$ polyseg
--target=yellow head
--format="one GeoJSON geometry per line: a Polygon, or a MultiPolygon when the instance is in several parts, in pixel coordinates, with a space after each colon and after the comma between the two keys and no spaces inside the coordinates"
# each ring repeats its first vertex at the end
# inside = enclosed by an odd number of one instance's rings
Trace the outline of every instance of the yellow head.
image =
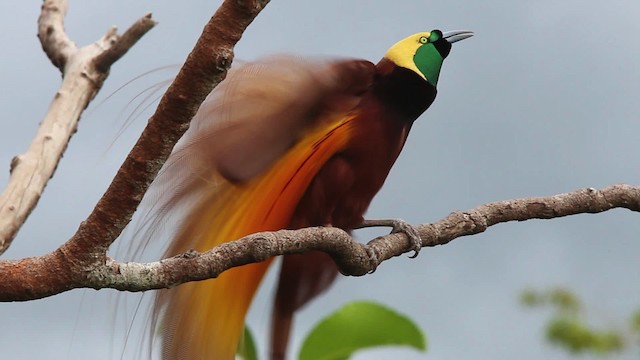
{"type": "Polygon", "coordinates": [[[439,30],[433,30],[429,32],[421,32],[410,36],[394,44],[386,53],[385,57],[399,66],[413,71],[434,86],[436,86],[443,61],[448,55],[450,51],[452,43],[471,37],[473,33],[469,31],[455,31],[444,33],[439,30]]]}

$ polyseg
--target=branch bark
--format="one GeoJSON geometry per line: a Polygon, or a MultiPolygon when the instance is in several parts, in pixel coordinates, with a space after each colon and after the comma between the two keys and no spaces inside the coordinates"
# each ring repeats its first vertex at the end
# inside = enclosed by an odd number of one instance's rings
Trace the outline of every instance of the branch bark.
{"type": "MultiPolygon", "coordinates": [[[[235,241],[223,244],[203,253],[190,252],[156,262],[146,263],[120,263],[112,259],[96,258],[85,263],[76,263],[77,257],[67,257],[65,253],[57,252],[43,256],[14,261],[0,262],[0,301],[21,301],[50,296],[73,288],[84,287],[97,289],[110,288],[126,291],[140,291],[172,287],[187,282],[217,277],[220,273],[233,267],[262,261],[274,256],[318,250],[330,253],[344,275],[360,276],[372,272],[385,260],[412,251],[412,244],[405,234],[396,233],[374,239],[367,244],[358,243],[345,232],[336,228],[317,227],[298,230],[286,230],[253,234],[235,241]]],[[[640,187],[621,184],[598,190],[590,188],[553,196],[526,198],[489,203],[467,211],[454,212],[435,223],[419,225],[416,229],[421,237],[423,248],[446,244],[454,239],[483,232],[491,226],[505,222],[535,219],[549,219],[584,213],[598,213],[620,207],[640,213],[640,187]]]]}
{"type": "Polygon", "coordinates": [[[53,64],[60,69],[63,76],[62,84],[56,93],[32,143],[26,152],[13,158],[10,168],[11,175],[8,185],[0,197],[0,255],[9,247],[13,239],[37,203],[46,185],[53,174],[72,136],[76,130],[81,114],[102,86],[112,64],[122,57],[141,37],[155,25],[149,13],[135,23],[120,37],[113,27],[101,39],[92,44],[79,49],[64,32],[64,18],[67,8],[67,0],[45,0],[43,6],[38,22],[38,36],[45,52],[53,64]]]}

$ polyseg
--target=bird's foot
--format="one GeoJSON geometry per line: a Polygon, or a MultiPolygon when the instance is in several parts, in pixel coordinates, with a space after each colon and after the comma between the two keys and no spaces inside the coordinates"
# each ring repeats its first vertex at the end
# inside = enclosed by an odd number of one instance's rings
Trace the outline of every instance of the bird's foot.
{"type": "Polygon", "coordinates": [[[401,219],[376,219],[374,220],[364,220],[356,229],[371,227],[391,227],[392,229],[391,234],[398,233],[400,232],[405,234],[409,239],[411,243],[411,249],[415,253],[409,258],[413,258],[417,257],[422,247],[422,241],[415,227],[401,219]]]}

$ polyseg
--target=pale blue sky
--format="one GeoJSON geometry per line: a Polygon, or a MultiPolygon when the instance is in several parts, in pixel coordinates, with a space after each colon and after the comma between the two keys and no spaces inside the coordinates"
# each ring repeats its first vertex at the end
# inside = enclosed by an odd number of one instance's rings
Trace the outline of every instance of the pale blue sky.
{"type": "MultiPolygon", "coordinates": [[[[475,30],[477,36],[455,45],[441,72],[438,100],[415,125],[405,149],[368,215],[373,218],[402,217],[413,223],[434,222],[454,210],[468,209],[486,202],[516,197],[549,195],[585,187],[601,187],[615,183],[637,183],[640,175],[638,98],[640,94],[639,2],[631,0],[613,0],[607,3],[576,1],[361,1],[309,1],[273,0],[244,36],[237,49],[237,59],[251,59],[274,52],[362,57],[376,62],[390,45],[406,35],[435,28],[475,30]]],[[[517,301],[519,291],[528,286],[569,285],[594,307],[593,317],[597,323],[623,326],[624,317],[640,305],[640,271],[639,214],[618,210],[603,214],[495,226],[482,235],[456,240],[445,246],[425,249],[416,260],[401,256],[384,263],[373,276],[340,279],[328,294],[308,307],[298,318],[293,347],[298,348],[303,334],[323,315],[349,300],[373,299],[412,315],[429,336],[428,354],[396,349],[363,353],[356,359],[565,359],[569,356],[544,344],[542,334],[547,312],[522,309],[517,301]]],[[[115,66],[103,89],[82,120],[79,129],[39,205],[5,257],[12,258],[43,254],[53,249],[70,236],[104,190],[146,119],[140,118],[110,147],[132,107],[126,105],[136,94],[171,74],[165,73],[144,78],[96,106],[123,83],[151,69],[181,63],[218,3],[209,1],[70,1],[67,28],[71,37],[82,45],[97,39],[114,23],[122,29],[149,10],[160,24],[115,66]]],[[[0,320],[5,330],[0,337],[3,357],[15,359],[118,359],[126,326],[112,324],[114,291],[75,290],[58,296],[26,303],[0,304],[0,320]]],[[[40,2],[0,2],[2,61],[0,107],[4,124],[0,137],[0,182],[6,183],[10,158],[25,150],[59,83],[60,75],[44,56],[35,35],[40,2]]],[[[264,345],[270,289],[263,289],[251,312],[250,323],[264,345]]],[[[137,296],[127,295],[124,302],[135,303],[137,296]]],[[[125,359],[136,359],[134,352],[126,352],[125,359]]],[[[638,358],[635,353],[618,359],[638,358]]]]}

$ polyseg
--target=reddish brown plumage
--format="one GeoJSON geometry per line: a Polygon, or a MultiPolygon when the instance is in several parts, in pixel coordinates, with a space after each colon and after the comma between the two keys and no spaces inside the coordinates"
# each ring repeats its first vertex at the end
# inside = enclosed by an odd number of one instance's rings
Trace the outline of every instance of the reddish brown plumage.
{"type": "MultiPolygon", "coordinates": [[[[233,70],[202,106],[185,137],[171,156],[153,186],[151,196],[157,199],[149,214],[149,239],[168,222],[178,225],[165,256],[171,256],[193,248],[200,251],[254,232],[323,225],[337,226],[348,231],[361,223],[371,200],[382,186],[405,141],[412,123],[435,99],[435,88],[414,72],[397,66],[385,58],[376,65],[364,60],[312,61],[282,55],[247,64],[233,70]]],[[[159,292],[154,307],[154,323],[163,326],[163,355],[166,360],[203,358],[232,359],[251,298],[268,266],[266,262],[232,269],[215,280],[186,284],[174,289],[159,292]]],[[[331,285],[337,274],[336,266],[325,253],[314,253],[284,257],[273,314],[272,359],[284,359],[294,312],[331,285]]]]}
{"type": "MultiPolygon", "coordinates": [[[[373,198],[380,189],[403,146],[413,122],[435,99],[436,89],[413,72],[396,66],[384,58],[375,67],[374,81],[364,94],[358,105],[353,111],[355,115],[351,122],[354,130],[347,147],[330,158],[316,175],[296,208],[290,225],[292,229],[320,225],[335,226],[349,231],[362,223],[364,214],[373,198]]],[[[284,256],[274,308],[272,326],[272,360],[284,359],[294,312],[330,286],[339,272],[328,254],[319,251],[305,254],[284,256]]],[[[347,75],[357,75],[352,69],[347,75]]],[[[359,70],[370,71],[364,67],[359,70]]]]}

